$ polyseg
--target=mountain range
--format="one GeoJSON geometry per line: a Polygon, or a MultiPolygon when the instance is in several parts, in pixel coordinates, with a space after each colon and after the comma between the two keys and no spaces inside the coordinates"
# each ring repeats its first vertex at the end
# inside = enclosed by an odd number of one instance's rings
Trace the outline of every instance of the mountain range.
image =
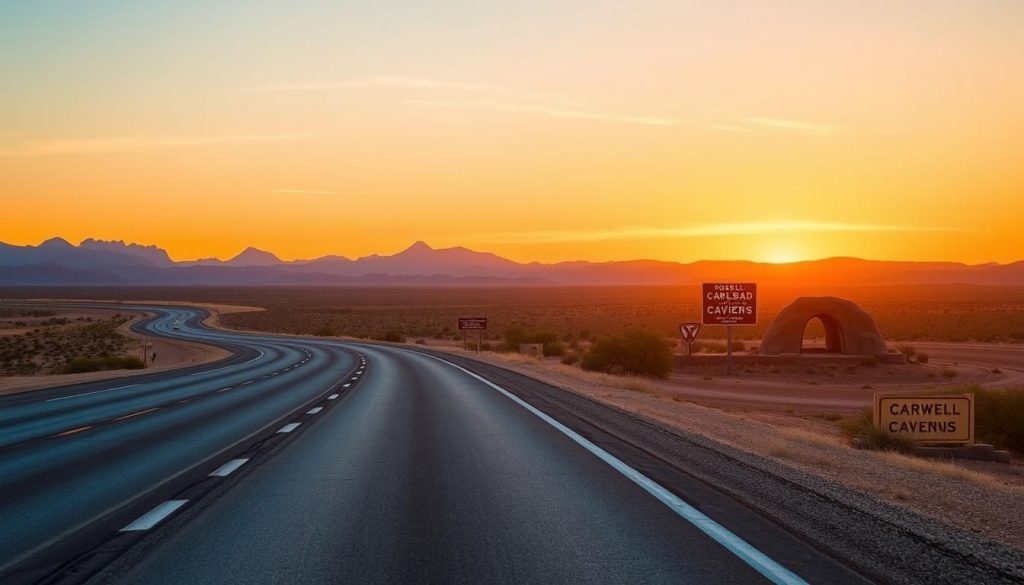
{"type": "Polygon", "coordinates": [[[421,241],[394,255],[371,255],[354,259],[333,255],[307,260],[284,261],[269,252],[249,247],[230,260],[208,259],[174,262],[162,248],[118,241],[85,240],[76,246],[61,238],[52,238],[36,246],[20,246],[0,243],[0,285],[108,286],[279,285],[364,285],[441,286],[482,285],[686,285],[709,281],[747,281],[763,283],[840,286],[914,284],[1024,285],[1024,261],[1002,264],[991,263],[974,265],[950,262],[911,262],[867,260],[843,257],[783,264],[770,264],[747,261],[702,261],[687,263],[647,260],[602,262],[520,263],[493,254],[460,247],[436,249],[421,241]]]}

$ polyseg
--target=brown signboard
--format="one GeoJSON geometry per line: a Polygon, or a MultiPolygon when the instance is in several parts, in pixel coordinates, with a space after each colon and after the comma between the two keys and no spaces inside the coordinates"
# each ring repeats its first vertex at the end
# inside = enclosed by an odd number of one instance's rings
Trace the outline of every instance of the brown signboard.
{"type": "Polygon", "coordinates": [[[707,325],[757,325],[757,283],[702,283],[702,324],[707,325]]]}
{"type": "Polygon", "coordinates": [[[950,394],[912,395],[876,394],[874,402],[874,422],[876,427],[891,434],[904,436],[916,442],[941,444],[946,443],[970,444],[974,442],[974,394],[950,394]]]}
{"type": "Polygon", "coordinates": [[[464,331],[481,331],[487,329],[487,317],[458,317],[458,329],[464,331]]]}

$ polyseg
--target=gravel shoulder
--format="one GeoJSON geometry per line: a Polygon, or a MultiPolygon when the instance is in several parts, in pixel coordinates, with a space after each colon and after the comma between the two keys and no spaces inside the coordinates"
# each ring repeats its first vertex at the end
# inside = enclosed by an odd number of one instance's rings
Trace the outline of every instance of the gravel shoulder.
{"type": "Polygon", "coordinates": [[[769,515],[803,538],[819,543],[827,551],[880,581],[906,583],[1021,582],[1024,578],[1024,490],[1019,483],[1020,465],[982,464],[1003,467],[1002,474],[946,463],[854,449],[837,438],[796,427],[786,427],[663,396],[643,381],[593,374],[514,356],[470,354],[455,350],[441,354],[495,380],[530,401],[563,416],[579,418],[639,444],[665,461],[769,515]]]}

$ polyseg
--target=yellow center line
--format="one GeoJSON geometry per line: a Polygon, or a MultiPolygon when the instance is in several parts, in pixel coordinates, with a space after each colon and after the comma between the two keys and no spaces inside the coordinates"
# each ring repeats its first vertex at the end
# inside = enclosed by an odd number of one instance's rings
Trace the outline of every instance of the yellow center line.
{"type": "Polygon", "coordinates": [[[89,426],[85,426],[70,430],[60,433],[55,436],[60,437],[70,435],[89,430],[89,429],[93,428],[90,424],[89,426]]]}
{"type": "Polygon", "coordinates": [[[161,409],[159,407],[152,408],[140,411],[112,419],[113,421],[117,421],[126,419],[152,412],[161,409]]]}

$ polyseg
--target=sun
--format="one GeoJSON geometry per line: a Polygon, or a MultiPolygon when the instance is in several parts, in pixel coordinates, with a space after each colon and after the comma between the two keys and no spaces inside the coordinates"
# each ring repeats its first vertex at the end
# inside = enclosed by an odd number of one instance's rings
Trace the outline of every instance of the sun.
{"type": "Polygon", "coordinates": [[[767,251],[763,258],[764,262],[775,264],[783,264],[797,262],[803,259],[801,254],[795,249],[789,246],[775,246],[767,251]]]}

